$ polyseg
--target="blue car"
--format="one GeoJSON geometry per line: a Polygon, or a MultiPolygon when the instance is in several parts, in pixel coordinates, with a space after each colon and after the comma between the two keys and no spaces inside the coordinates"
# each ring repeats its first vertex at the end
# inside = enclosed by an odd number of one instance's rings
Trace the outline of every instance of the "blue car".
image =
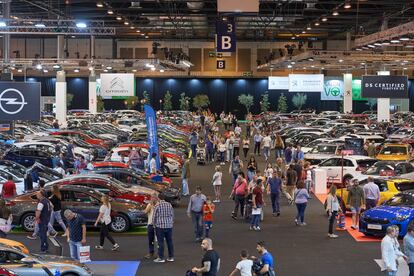
{"type": "Polygon", "coordinates": [[[414,190],[410,191],[406,191],[397,195],[385,202],[380,206],[368,210],[361,214],[359,225],[359,231],[366,235],[377,236],[384,236],[386,233],[387,226],[395,225],[399,227],[399,236],[402,237],[406,235],[408,226],[414,219],[414,190]]]}

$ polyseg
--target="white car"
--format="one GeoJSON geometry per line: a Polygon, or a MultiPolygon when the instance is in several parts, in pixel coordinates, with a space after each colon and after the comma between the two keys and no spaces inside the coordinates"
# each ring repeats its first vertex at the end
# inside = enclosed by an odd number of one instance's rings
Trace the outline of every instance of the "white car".
{"type": "Polygon", "coordinates": [[[344,145],[343,144],[325,143],[321,143],[316,146],[311,150],[307,153],[305,155],[305,161],[307,161],[311,163],[311,165],[316,165],[327,159],[335,156],[340,154],[342,149],[344,149],[344,145]]]}
{"type": "Polygon", "coordinates": [[[348,134],[350,135],[341,136],[339,139],[343,141],[345,141],[346,138],[359,138],[364,140],[364,143],[373,141],[376,147],[384,143],[385,142],[385,138],[379,135],[366,135],[348,134]]]}
{"type": "Polygon", "coordinates": [[[135,128],[135,129],[139,130],[140,129],[146,129],[146,124],[139,120],[130,118],[123,118],[117,120],[118,126],[121,130],[125,130],[130,131],[135,128]]]}
{"type": "Polygon", "coordinates": [[[351,156],[344,156],[343,158],[340,156],[330,158],[324,161],[318,165],[318,169],[326,170],[327,174],[327,179],[328,183],[342,183],[347,181],[360,175],[364,171],[375,163],[377,162],[377,160],[366,156],[353,155],[351,156]],[[342,172],[342,167],[343,169],[343,175],[342,172]]]}
{"type": "MultiPolygon", "coordinates": [[[[130,152],[129,147],[118,147],[113,149],[112,149],[110,153],[109,160],[107,161],[120,162],[128,162],[129,158],[128,157],[130,152]]],[[[162,172],[168,175],[176,175],[180,173],[181,171],[181,167],[180,163],[175,160],[171,158],[167,158],[167,161],[165,165],[166,167],[166,171],[162,172]]],[[[148,153],[149,155],[148,149],[142,148],[141,147],[142,153],[143,153],[145,158],[144,160],[146,169],[148,166],[148,153]]]]}
{"type": "Polygon", "coordinates": [[[364,181],[369,177],[380,178],[384,178],[395,177],[407,179],[414,180],[414,165],[409,162],[402,162],[382,161],[378,161],[371,167],[360,175],[355,178],[360,182],[364,181]]]}
{"type": "Polygon", "coordinates": [[[388,140],[399,142],[400,141],[403,139],[407,138],[413,134],[414,134],[414,129],[412,128],[400,128],[400,129],[391,134],[388,138],[388,140]]]}

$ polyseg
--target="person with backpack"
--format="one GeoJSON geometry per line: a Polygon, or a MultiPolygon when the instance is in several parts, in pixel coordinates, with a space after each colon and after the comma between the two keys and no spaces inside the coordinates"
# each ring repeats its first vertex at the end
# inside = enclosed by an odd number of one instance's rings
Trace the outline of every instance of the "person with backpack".
{"type": "Polygon", "coordinates": [[[266,246],[264,241],[259,241],[257,244],[256,248],[259,254],[260,254],[260,258],[255,258],[257,257],[252,256],[253,259],[255,259],[260,262],[260,269],[257,271],[255,271],[256,275],[258,275],[275,276],[274,265],[274,261],[273,257],[271,253],[267,251],[266,246]]]}

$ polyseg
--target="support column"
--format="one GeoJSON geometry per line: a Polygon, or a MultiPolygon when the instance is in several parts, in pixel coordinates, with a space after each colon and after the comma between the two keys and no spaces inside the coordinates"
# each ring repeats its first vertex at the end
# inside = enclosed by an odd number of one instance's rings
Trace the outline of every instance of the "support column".
{"type": "Polygon", "coordinates": [[[346,50],[349,51],[351,50],[351,32],[347,32],[346,35],[346,50]]]}
{"type": "Polygon", "coordinates": [[[96,114],[97,112],[97,95],[96,88],[97,90],[96,78],[97,78],[94,70],[93,69],[90,73],[89,80],[89,91],[88,89],[89,95],[89,112],[93,113],[91,114],[96,114]]]}
{"type": "MultiPolygon", "coordinates": [[[[4,81],[9,81],[13,79],[13,77],[10,68],[9,69],[8,65],[10,62],[10,34],[4,34],[3,37],[3,59],[5,66],[1,75],[1,80],[4,81]]],[[[11,6],[10,0],[5,0],[7,1],[3,1],[3,18],[6,19],[6,24],[10,25],[10,21],[8,21],[10,18],[10,4],[11,6]]]]}
{"type": "Polygon", "coordinates": [[[67,115],[67,85],[66,80],[65,71],[62,70],[57,72],[56,79],[55,101],[56,107],[56,118],[62,126],[62,127],[66,127],[67,125],[67,119],[66,121],[67,115]]]}
{"type": "Polygon", "coordinates": [[[64,45],[65,41],[64,40],[64,36],[62,35],[58,35],[57,38],[57,57],[58,61],[64,58],[64,45]]]}
{"type": "Polygon", "coordinates": [[[90,57],[92,60],[95,59],[95,37],[93,34],[90,38],[90,57]]]}
{"type": "Polygon", "coordinates": [[[343,75],[344,81],[344,88],[343,107],[343,112],[346,113],[352,113],[353,106],[352,95],[352,75],[351,73],[347,73],[343,75]]]}
{"type": "MultiPolygon", "coordinates": [[[[384,121],[389,122],[390,120],[390,99],[388,98],[378,98],[377,101],[377,120],[378,122],[382,122],[384,121]]],[[[378,71],[377,74],[380,75],[390,75],[390,71],[378,71]]]]}

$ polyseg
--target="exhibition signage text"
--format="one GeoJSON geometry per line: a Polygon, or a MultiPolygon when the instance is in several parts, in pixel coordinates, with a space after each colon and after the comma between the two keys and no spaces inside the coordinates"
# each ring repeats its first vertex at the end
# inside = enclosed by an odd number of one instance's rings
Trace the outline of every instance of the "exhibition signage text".
{"type": "Polygon", "coordinates": [[[236,31],[235,27],[236,27],[234,20],[235,19],[230,19],[224,20],[218,20],[216,23],[216,51],[219,52],[236,52],[236,31]]]}
{"type": "Polygon", "coordinates": [[[289,77],[289,92],[323,92],[324,90],[324,75],[322,74],[290,74],[289,77]]]}
{"type": "Polygon", "coordinates": [[[362,76],[362,97],[367,98],[408,98],[408,78],[409,77],[405,76],[371,75],[373,76],[362,76]]]}

